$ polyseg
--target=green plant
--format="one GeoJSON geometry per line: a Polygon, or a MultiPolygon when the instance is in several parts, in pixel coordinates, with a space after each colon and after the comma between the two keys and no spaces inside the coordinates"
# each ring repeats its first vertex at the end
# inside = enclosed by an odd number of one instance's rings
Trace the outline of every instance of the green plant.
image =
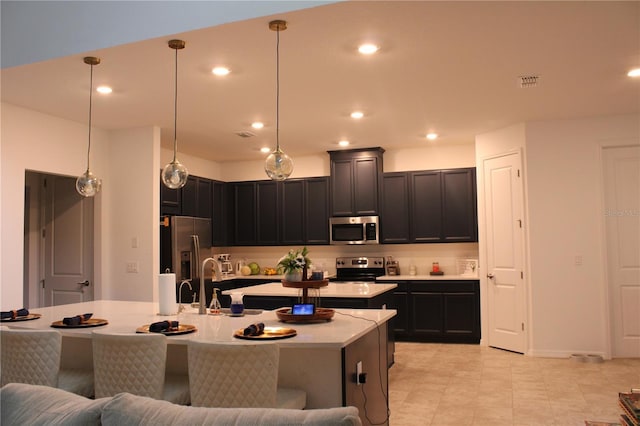
{"type": "Polygon", "coordinates": [[[307,267],[311,265],[311,261],[308,257],[308,250],[306,246],[304,248],[296,250],[291,250],[278,261],[278,268],[281,272],[285,273],[289,273],[304,269],[305,265],[307,267]]]}

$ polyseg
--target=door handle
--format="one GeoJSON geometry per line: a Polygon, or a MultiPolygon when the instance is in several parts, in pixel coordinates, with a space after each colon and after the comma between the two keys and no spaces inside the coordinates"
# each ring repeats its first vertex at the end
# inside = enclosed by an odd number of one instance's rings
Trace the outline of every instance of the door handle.
{"type": "Polygon", "coordinates": [[[81,285],[86,287],[90,286],[90,281],[88,280],[83,281],[85,282],[80,282],[76,284],[81,285]]]}
{"type": "Polygon", "coordinates": [[[492,279],[494,278],[494,275],[492,273],[488,273],[487,276],[487,278],[492,279]]]}

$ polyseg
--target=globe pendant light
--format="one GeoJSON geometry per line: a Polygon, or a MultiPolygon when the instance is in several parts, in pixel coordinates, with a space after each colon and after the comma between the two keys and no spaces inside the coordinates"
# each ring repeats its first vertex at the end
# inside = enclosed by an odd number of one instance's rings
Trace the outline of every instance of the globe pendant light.
{"type": "Polygon", "coordinates": [[[178,50],[185,48],[185,42],[181,40],[170,40],[168,44],[170,48],[175,50],[175,81],[174,104],[174,139],[173,160],[165,166],[162,172],[162,180],[165,186],[171,189],[178,189],[182,187],[186,184],[188,176],[188,171],[185,166],[180,163],[177,159],[177,96],[178,92],[177,85],[178,80],[177,76],[178,68],[178,50]]]}
{"type": "Polygon", "coordinates": [[[76,189],[79,194],[85,197],[93,197],[100,191],[102,182],[101,179],[93,175],[90,171],[90,160],[91,138],[92,114],[93,73],[93,66],[100,64],[100,58],[94,57],[86,57],[82,60],[87,64],[90,65],[90,85],[89,108],[88,135],[87,166],[85,173],[78,177],[76,181],[76,189]]]}
{"type": "Polygon", "coordinates": [[[293,170],[293,162],[291,158],[280,149],[279,140],[279,33],[287,28],[286,21],[280,20],[274,20],[269,23],[269,28],[277,33],[276,51],[276,149],[270,153],[265,162],[265,171],[269,178],[276,181],[281,181],[287,179],[291,174],[293,170]]]}

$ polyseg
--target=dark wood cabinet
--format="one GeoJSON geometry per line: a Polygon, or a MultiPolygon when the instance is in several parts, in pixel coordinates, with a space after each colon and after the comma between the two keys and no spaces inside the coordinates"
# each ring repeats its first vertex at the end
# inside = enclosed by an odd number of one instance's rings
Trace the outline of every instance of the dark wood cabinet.
{"type": "Polygon", "coordinates": [[[280,241],[282,244],[289,245],[303,244],[305,241],[305,216],[304,212],[305,202],[305,182],[302,180],[290,180],[282,182],[281,219],[281,226],[280,241]]]}
{"type": "Polygon", "coordinates": [[[476,187],[476,177],[475,168],[467,168],[442,171],[441,178],[442,197],[443,239],[448,242],[460,242],[477,241],[477,220],[476,187]]]}
{"type": "Polygon", "coordinates": [[[233,243],[236,245],[255,245],[257,241],[257,218],[256,189],[255,182],[236,182],[232,184],[233,200],[233,216],[234,222],[233,243]]]}
{"type": "Polygon", "coordinates": [[[185,185],[181,190],[181,215],[186,216],[210,218],[212,213],[212,184],[211,180],[194,176],[189,176],[185,185]]]}
{"type": "Polygon", "coordinates": [[[328,177],[319,178],[292,179],[280,182],[268,181],[237,182],[232,184],[234,203],[234,225],[234,245],[286,245],[309,244],[329,244],[328,231],[328,177]]]}
{"type": "Polygon", "coordinates": [[[314,245],[325,244],[329,244],[329,177],[318,177],[316,178],[308,178],[304,180],[305,185],[304,200],[304,216],[305,220],[304,225],[304,243],[314,245]]]}
{"type": "Polygon", "coordinates": [[[227,183],[219,181],[212,181],[212,210],[211,214],[212,224],[212,246],[225,246],[229,245],[229,223],[230,199],[227,183]]]}
{"type": "Polygon", "coordinates": [[[401,172],[399,173],[385,173],[383,179],[383,201],[381,211],[381,241],[384,243],[411,243],[410,236],[409,174],[401,172]]]}
{"type": "Polygon", "coordinates": [[[418,172],[409,172],[411,192],[410,196],[411,214],[410,242],[440,242],[442,238],[442,214],[441,171],[420,171],[418,172]]]}
{"type": "Polygon", "coordinates": [[[257,200],[256,201],[257,209],[256,213],[257,225],[257,245],[277,245],[279,241],[279,234],[278,230],[279,222],[279,187],[278,182],[272,181],[259,181],[255,183],[257,200]]]}
{"type": "Polygon", "coordinates": [[[396,340],[434,342],[467,343],[479,343],[481,335],[480,326],[480,311],[479,280],[434,280],[432,281],[400,281],[394,293],[393,308],[397,310],[397,315],[394,319],[394,327],[396,340]]]}
{"type": "Polygon", "coordinates": [[[331,174],[330,178],[331,184],[331,216],[355,216],[378,215],[380,210],[380,195],[382,191],[382,174],[383,166],[382,155],[385,151],[381,148],[369,148],[365,149],[334,151],[329,151],[331,164],[331,174]]]}
{"type": "Polygon", "coordinates": [[[383,177],[383,194],[381,224],[382,243],[429,243],[452,242],[477,242],[477,221],[475,171],[474,167],[460,169],[385,173],[383,177]]]}
{"type": "Polygon", "coordinates": [[[167,215],[171,216],[176,215],[181,215],[181,189],[169,189],[160,179],[160,215],[167,215]]]}
{"type": "Polygon", "coordinates": [[[410,332],[409,321],[409,295],[407,287],[407,282],[399,282],[397,287],[394,292],[392,301],[389,307],[396,310],[397,312],[396,316],[392,319],[394,333],[396,337],[408,337],[410,332]]]}

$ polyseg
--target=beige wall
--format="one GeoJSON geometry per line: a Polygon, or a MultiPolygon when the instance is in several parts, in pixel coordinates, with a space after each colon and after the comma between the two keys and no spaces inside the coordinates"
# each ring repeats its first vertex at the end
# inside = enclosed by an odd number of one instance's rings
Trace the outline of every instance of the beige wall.
{"type": "MultiPolygon", "coordinates": [[[[602,183],[601,152],[604,146],[640,144],[640,117],[636,115],[617,116],[584,119],[525,123],[477,136],[476,143],[478,163],[479,189],[482,184],[482,158],[504,152],[520,151],[523,155],[525,198],[525,217],[526,247],[525,276],[527,281],[529,346],[528,353],[535,356],[566,357],[573,353],[590,353],[609,356],[609,311],[605,265],[606,261],[602,183]],[[582,256],[582,265],[576,265],[575,256],[582,256]]],[[[485,239],[484,229],[481,225],[479,229],[481,267],[486,248],[482,243],[485,239]]],[[[486,301],[483,296],[483,336],[486,336],[486,301]]],[[[483,207],[479,196],[479,222],[483,222],[483,207]]],[[[486,282],[481,273],[482,289],[486,289],[486,282]]]]}

